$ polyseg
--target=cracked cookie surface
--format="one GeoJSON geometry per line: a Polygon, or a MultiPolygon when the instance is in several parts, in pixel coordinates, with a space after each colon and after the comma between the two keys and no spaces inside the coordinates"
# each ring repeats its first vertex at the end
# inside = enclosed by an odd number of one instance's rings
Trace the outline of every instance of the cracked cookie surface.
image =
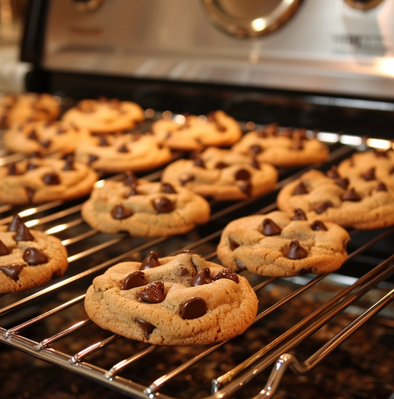
{"type": "Polygon", "coordinates": [[[156,253],[152,252],[141,262],[124,262],[111,267],[103,275],[96,277],[87,291],[85,301],[85,309],[89,317],[101,327],[128,338],[156,345],[188,345],[213,343],[229,339],[244,332],[253,322],[257,312],[258,301],[256,295],[246,278],[238,275],[233,271],[211,262],[190,251],[186,251],[173,257],[158,258],[156,253]]]}
{"type": "Polygon", "coordinates": [[[338,225],[330,222],[311,221],[306,219],[306,215],[300,210],[291,218],[285,212],[275,211],[264,215],[256,215],[240,218],[229,223],[223,231],[217,250],[218,257],[224,266],[236,270],[246,270],[259,275],[279,277],[293,276],[305,273],[325,274],[339,269],[347,257],[346,246],[350,238],[348,232],[338,225]]]}

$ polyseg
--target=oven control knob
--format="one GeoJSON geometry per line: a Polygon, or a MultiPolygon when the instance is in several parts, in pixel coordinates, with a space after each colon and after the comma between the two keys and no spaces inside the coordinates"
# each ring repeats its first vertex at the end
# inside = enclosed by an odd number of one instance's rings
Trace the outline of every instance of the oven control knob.
{"type": "Polygon", "coordinates": [[[380,4],[384,0],[344,0],[346,4],[353,8],[364,11],[370,10],[380,4]]]}
{"type": "Polygon", "coordinates": [[[105,0],[73,0],[74,6],[75,9],[80,12],[91,12],[96,10],[101,6],[104,1],[105,0]]]}

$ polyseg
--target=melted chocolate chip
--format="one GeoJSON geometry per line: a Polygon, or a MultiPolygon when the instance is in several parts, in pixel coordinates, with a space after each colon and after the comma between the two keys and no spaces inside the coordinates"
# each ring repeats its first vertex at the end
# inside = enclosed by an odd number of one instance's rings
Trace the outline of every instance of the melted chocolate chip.
{"type": "Polygon", "coordinates": [[[302,259],[306,257],[307,257],[307,251],[301,246],[297,240],[292,240],[290,244],[289,248],[285,254],[284,254],[287,258],[295,260],[302,259]]]}
{"type": "Polygon", "coordinates": [[[68,171],[75,170],[74,161],[74,156],[72,155],[68,155],[65,160],[65,167],[64,165],[63,171],[68,171]]]}
{"type": "Polygon", "coordinates": [[[113,208],[111,212],[111,216],[115,219],[120,220],[125,219],[132,216],[134,213],[131,209],[127,208],[120,204],[118,204],[113,208]]]}
{"type": "Polygon", "coordinates": [[[251,175],[249,171],[245,169],[241,169],[237,171],[234,176],[236,180],[240,180],[244,181],[246,180],[250,180],[251,175]]]}
{"type": "Polygon", "coordinates": [[[223,169],[228,167],[229,165],[227,163],[220,161],[216,163],[215,168],[218,169],[223,169]]]}
{"type": "Polygon", "coordinates": [[[257,144],[253,144],[255,145],[251,145],[248,150],[249,154],[253,155],[254,156],[263,152],[263,147],[257,144]]]}
{"type": "Polygon", "coordinates": [[[198,157],[194,159],[193,165],[196,167],[205,168],[205,164],[203,160],[199,157],[198,157]]]}
{"type": "Polygon", "coordinates": [[[21,218],[17,213],[16,215],[14,215],[12,220],[9,226],[8,227],[7,231],[16,232],[18,231],[20,224],[24,223],[23,222],[21,218]]]}
{"type": "Polygon", "coordinates": [[[281,233],[281,228],[273,221],[269,218],[267,218],[263,220],[262,225],[262,233],[267,236],[271,236],[278,235],[281,233]]]}
{"type": "Polygon", "coordinates": [[[41,264],[49,262],[48,261],[48,257],[42,252],[36,248],[32,247],[30,248],[26,248],[23,254],[23,259],[30,265],[37,265],[41,264]]]}
{"type": "Polygon", "coordinates": [[[144,334],[145,339],[149,340],[149,337],[150,335],[156,327],[143,319],[137,318],[135,320],[140,327],[141,327],[144,334]]]}
{"type": "Polygon", "coordinates": [[[189,270],[187,268],[183,267],[181,267],[180,270],[180,276],[187,276],[189,274],[189,270]]]}
{"type": "Polygon", "coordinates": [[[22,265],[13,265],[11,266],[0,266],[0,270],[8,277],[9,277],[15,281],[16,281],[19,279],[19,275],[24,266],[22,265]]]}
{"type": "Polygon", "coordinates": [[[346,193],[342,195],[341,199],[344,201],[352,201],[356,202],[361,200],[361,198],[357,193],[354,188],[350,188],[346,193]]]}
{"type": "Polygon", "coordinates": [[[332,207],[332,202],[329,200],[316,204],[313,208],[313,210],[318,214],[320,214],[324,212],[327,208],[332,207]]]}
{"type": "Polygon", "coordinates": [[[240,246],[235,240],[230,237],[227,239],[229,240],[229,244],[230,248],[232,251],[239,247],[240,246]]]}
{"type": "Polygon", "coordinates": [[[379,182],[376,188],[376,191],[385,191],[387,192],[388,190],[386,184],[385,184],[381,182],[379,182]]]}
{"type": "Polygon", "coordinates": [[[159,213],[169,213],[173,211],[174,210],[174,206],[172,202],[166,197],[157,197],[159,198],[155,198],[152,202],[154,209],[159,213]]]}
{"type": "Polygon", "coordinates": [[[235,262],[238,270],[240,271],[247,270],[247,268],[240,260],[236,259],[235,262]]]}
{"type": "Polygon", "coordinates": [[[6,255],[10,253],[10,252],[6,245],[0,240],[0,256],[6,255]]]}
{"type": "Polygon", "coordinates": [[[160,192],[165,193],[171,194],[172,193],[177,193],[173,186],[169,183],[167,183],[163,182],[160,187],[160,192]]]}
{"type": "Polygon", "coordinates": [[[336,185],[340,186],[342,188],[347,189],[347,188],[349,184],[349,179],[347,178],[339,178],[334,180],[336,185]]]}
{"type": "Polygon", "coordinates": [[[328,177],[332,179],[337,179],[341,177],[339,174],[336,166],[332,166],[330,170],[328,170],[326,174],[327,176],[328,177]]]}
{"type": "Polygon", "coordinates": [[[187,184],[187,183],[195,180],[195,178],[192,174],[186,173],[184,173],[179,176],[180,185],[181,184],[183,186],[187,184]]]}
{"type": "Polygon", "coordinates": [[[145,274],[141,271],[134,271],[127,276],[123,282],[122,285],[121,289],[124,290],[128,290],[136,287],[143,286],[148,284],[147,280],[145,278],[145,274]]]}
{"type": "Polygon", "coordinates": [[[192,286],[198,286],[208,284],[212,282],[212,280],[210,274],[210,270],[209,268],[205,268],[193,278],[191,279],[190,284],[192,286]]]}
{"type": "Polygon", "coordinates": [[[52,172],[44,175],[42,179],[46,185],[59,185],[60,183],[60,178],[58,174],[53,172],[52,172]]]}
{"type": "Polygon", "coordinates": [[[138,179],[134,172],[132,171],[127,171],[124,173],[123,182],[124,180],[124,185],[127,186],[137,185],[138,183],[138,179]]]}
{"type": "Polygon", "coordinates": [[[220,279],[229,279],[235,282],[235,283],[239,283],[239,278],[235,271],[231,269],[227,268],[224,268],[212,274],[212,280],[215,281],[219,280],[220,279]]]}
{"type": "Polygon", "coordinates": [[[302,209],[296,207],[294,215],[292,219],[293,220],[307,220],[307,217],[305,213],[302,209]]]}
{"type": "Polygon", "coordinates": [[[300,182],[294,189],[292,195],[301,195],[309,193],[306,187],[303,182],[300,182]]]}
{"type": "Polygon", "coordinates": [[[121,146],[117,151],[120,153],[129,153],[130,151],[127,146],[126,144],[125,144],[121,146]]]}
{"type": "Polygon", "coordinates": [[[193,319],[198,318],[206,314],[207,310],[207,306],[205,301],[201,298],[198,297],[194,297],[185,302],[181,308],[181,317],[184,319],[193,319]]]}
{"type": "Polygon", "coordinates": [[[165,298],[164,289],[164,283],[161,281],[157,281],[149,284],[138,294],[138,298],[144,301],[144,302],[153,303],[159,303],[163,302],[165,298]]]}
{"type": "Polygon", "coordinates": [[[29,230],[23,222],[21,222],[18,227],[17,233],[13,237],[15,241],[19,242],[20,241],[34,241],[34,237],[33,236],[30,232],[29,230]]]}
{"type": "Polygon", "coordinates": [[[144,270],[160,266],[160,263],[158,257],[158,253],[154,251],[150,251],[141,263],[140,270],[144,270]]]}
{"type": "Polygon", "coordinates": [[[369,181],[374,180],[376,179],[375,174],[375,167],[371,167],[371,168],[361,174],[361,176],[365,181],[369,181]]]}
{"type": "Polygon", "coordinates": [[[327,229],[323,222],[316,220],[311,225],[311,229],[315,231],[327,231],[327,229]]]}
{"type": "Polygon", "coordinates": [[[251,182],[248,180],[238,180],[237,183],[237,185],[243,193],[250,197],[251,196],[252,186],[251,182]]]}

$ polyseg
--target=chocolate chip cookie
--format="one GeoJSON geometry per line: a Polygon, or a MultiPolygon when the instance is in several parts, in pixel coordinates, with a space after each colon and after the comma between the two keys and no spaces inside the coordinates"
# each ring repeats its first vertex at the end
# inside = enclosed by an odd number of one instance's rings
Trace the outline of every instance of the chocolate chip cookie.
{"type": "Polygon", "coordinates": [[[46,234],[42,232],[27,228],[18,215],[15,215],[9,226],[0,226],[0,294],[21,291],[40,286],[54,278],[62,276],[68,268],[67,251],[58,238],[46,234]]]}
{"type": "Polygon", "coordinates": [[[74,152],[78,142],[83,135],[90,133],[86,130],[78,129],[66,122],[62,121],[34,121],[21,124],[15,124],[4,133],[3,140],[4,147],[10,152],[18,152],[29,155],[35,153],[39,153],[44,156],[49,155],[63,156],[74,152]]]}
{"type": "Polygon", "coordinates": [[[145,119],[143,109],[136,103],[129,101],[122,101],[115,99],[100,98],[99,100],[87,99],[80,101],[76,106],[69,109],[63,115],[61,119],[70,123],[79,128],[83,128],[95,133],[108,133],[128,130],[134,128],[137,124],[145,119]]]}
{"type": "Polygon", "coordinates": [[[122,172],[127,170],[140,171],[145,171],[157,168],[171,161],[172,159],[172,154],[169,148],[159,143],[156,138],[151,135],[143,135],[136,133],[132,133],[122,134],[117,134],[85,135],[78,143],[75,154],[76,160],[89,165],[96,170],[112,173],[122,172]]]}
{"type": "Polygon", "coordinates": [[[204,224],[209,220],[210,212],[210,206],[204,198],[181,186],[176,186],[163,182],[149,182],[137,179],[128,173],[122,181],[107,180],[103,186],[95,188],[92,192],[89,200],[84,203],[81,210],[83,219],[95,229],[108,233],[115,233],[126,231],[133,236],[151,237],[156,236],[169,236],[188,232],[198,224],[204,224]]]}
{"type": "Polygon", "coordinates": [[[237,121],[222,110],[218,110],[205,116],[188,115],[183,118],[181,124],[174,120],[162,119],[155,122],[152,126],[152,131],[159,141],[174,150],[188,151],[197,150],[201,150],[209,146],[226,147],[235,143],[241,138],[242,132],[240,127],[237,121]]]}
{"type": "Polygon", "coordinates": [[[186,251],[173,257],[159,258],[156,252],[149,253],[142,263],[136,262],[124,262],[111,267],[103,275],[96,277],[86,293],[85,308],[89,317],[101,327],[128,338],[156,345],[183,345],[208,344],[229,339],[242,333],[252,324],[257,312],[258,301],[256,295],[245,277],[239,276],[233,271],[211,262],[190,251],[186,251]]]}
{"type": "Polygon", "coordinates": [[[215,199],[219,201],[226,200],[239,200],[262,195],[274,188],[278,178],[278,173],[274,166],[267,163],[256,161],[253,156],[237,153],[231,150],[222,149],[210,147],[202,152],[194,156],[194,159],[180,159],[168,165],[163,171],[162,180],[175,184],[179,184],[203,196],[215,199]]]}
{"type": "Polygon", "coordinates": [[[74,162],[73,157],[70,155],[65,159],[32,157],[10,164],[0,166],[0,203],[19,204],[31,204],[42,203],[57,200],[67,200],[83,196],[89,194],[98,177],[95,171],[88,166],[78,162],[74,162]]]}
{"type": "Polygon", "coordinates": [[[267,162],[279,167],[302,166],[326,161],[329,151],[327,146],[312,135],[308,135],[307,129],[281,128],[276,124],[271,124],[261,130],[248,132],[244,135],[240,141],[233,146],[233,150],[245,154],[252,154],[259,162],[267,162]]]}
{"type": "Polygon", "coordinates": [[[284,186],[277,196],[277,207],[291,215],[297,208],[301,209],[306,213],[309,220],[331,221],[339,224],[344,227],[353,227],[359,229],[371,229],[387,227],[394,224],[394,189],[381,181],[375,179],[363,178],[343,177],[336,168],[332,168],[327,173],[317,170],[308,171],[299,178],[284,186]]]}
{"type": "Polygon", "coordinates": [[[60,110],[59,101],[53,96],[49,94],[25,93],[21,94],[7,94],[0,99],[0,128],[6,128],[11,126],[15,123],[21,123],[29,121],[36,121],[40,120],[49,121],[55,120],[60,114],[60,110]]]}
{"type": "Polygon", "coordinates": [[[350,238],[347,231],[335,223],[308,220],[303,211],[297,210],[292,217],[281,211],[275,211],[265,215],[256,215],[240,218],[229,223],[223,231],[217,250],[218,257],[224,266],[239,271],[245,269],[253,273],[266,276],[284,277],[297,275],[305,273],[325,274],[339,269],[347,257],[346,247],[350,238]]]}

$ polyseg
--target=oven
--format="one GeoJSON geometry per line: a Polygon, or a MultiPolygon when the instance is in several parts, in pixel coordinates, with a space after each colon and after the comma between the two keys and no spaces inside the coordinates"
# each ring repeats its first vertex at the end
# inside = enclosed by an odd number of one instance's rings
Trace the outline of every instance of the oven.
{"type": "MultiPolygon", "coordinates": [[[[330,147],[330,156],[325,164],[296,168],[281,168],[275,189],[262,197],[227,203],[210,201],[212,212],[208,223],[178,237],[138,238],[121,233],[112,235],[101,233],[89,227],[81,218],[80,211],[85,198],[66,202],[58,201],[31,207],[0,206],[1,224],[8,223],[17,212],[28,225],[59,237],[68,250],[69,269],[63,277],[36,289],[0,297],[0,322],[2,398],[124,398],[290,398],[394,398],[394,281],[393,226],[378,230],[349,230],[348,259],[339,271],[326,275],[305,275],[289,278],[268,278],[242,272],[249,280],[259,298],[259,312],[252,326],[241,336],[215,345],[183,347],[152,346],[126,339],[102,330],[88,319],[83,308],[84,295],[93,278],[114,264],[127,260],[141,260],[152,249],[165,256],[188,248],[217,263],[216,250],[223,229],[231,220],[248,215],[266,213],[276,209],[276,196],[282,187],[312,167],[325,171],[356,152],[368,148],[393,148],[394,102],[394,34],[391,28],[394,11],[394,0],[242,0],[33,0],[28,4],[20,58],[33,66],[25,75],[25,91],[54,93],[65,111],[81,99],[105,97],[135,101],[145,109],[146,120],[135,129],[144,135],[156,119],[188,113],[205,114],[221,108],[238,120],[244,132],[272,123],[311,130],[330,147]]],[[[23,155],[2,152],[1,164],[12,163],[23,155]]],[[[160,180],[162,168],[140,175],[151,181],[160,180]]],[[[117,179],[119,175],[101,175],[101,179],[117,179]]]]}

